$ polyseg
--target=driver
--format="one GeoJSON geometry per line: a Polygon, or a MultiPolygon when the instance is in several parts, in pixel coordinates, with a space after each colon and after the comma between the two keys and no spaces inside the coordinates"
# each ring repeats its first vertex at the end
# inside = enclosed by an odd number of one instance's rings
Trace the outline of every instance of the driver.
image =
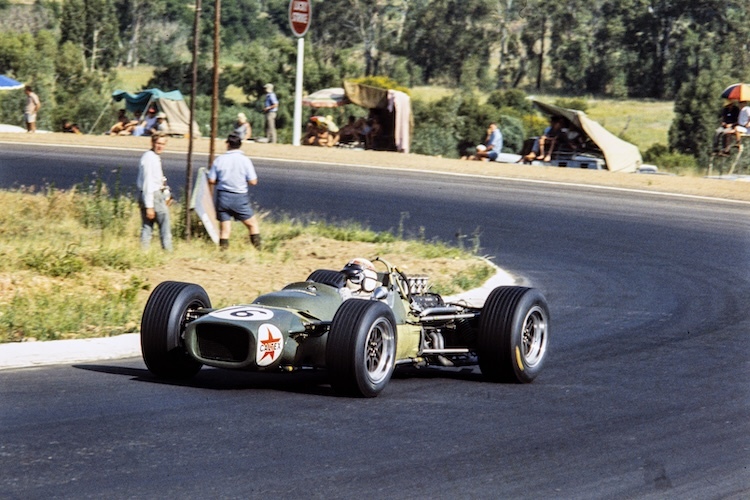
{"type": "Polygon", "coordinates": [[[378,281],[378,277],[373,264],[370,260],[358,257],[350,260],[340,272],[346,276],[346,286],[340,290],[344,299],[351,298],[370,298],[373,291],[382,284],[378,281]]]}

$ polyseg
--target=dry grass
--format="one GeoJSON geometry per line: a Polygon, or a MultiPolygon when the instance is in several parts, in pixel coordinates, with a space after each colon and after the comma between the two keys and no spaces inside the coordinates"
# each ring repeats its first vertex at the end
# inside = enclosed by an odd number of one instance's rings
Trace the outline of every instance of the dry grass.
{"type": "MultiPolygon", "coordinates": [[[[0,191],[0,204],[6,208],[0,217],[0,342],[105,336],[136,331],[143,308],[150,292],[160,281],[173,280],[200,283],[209,293],[215,307],[252,301],[257,295],[278,289],[290,282],[304,280],[315,268],[339,269],[354,256],[381,257],[397,265],[408,274],[428,274],[438,292],[453,293],[479,284],[489,277],[491,267],[465,252],[436,243],[397,240],[393,235],[373,232],[351,224],[343,227],[323,224],[301,225],[292,221],[263,221],[262,230],[267,249],[259,253],[247,241],[247,233],[239,222],[235,225],[229,251],[221,252],[206,239],[196,238],[189,242],[177,239],[173,254],[162,253],[156,240],[149,251],[140,250],[138,236],[140,223],[137,206],[125,197],[121,197],[117,209],[113,198],[90,193],[51,191],[36,194],[0,191]]],[[[172,206],[173,221],[179,216],[179,207],[172,206]]]]}

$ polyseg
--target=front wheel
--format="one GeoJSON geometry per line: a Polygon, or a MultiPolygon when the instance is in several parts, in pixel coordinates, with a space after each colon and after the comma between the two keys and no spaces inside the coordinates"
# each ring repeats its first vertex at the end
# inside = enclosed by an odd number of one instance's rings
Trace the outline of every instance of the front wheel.
{"type": "Polygon", "coordinates": [[[384,303],[370,300],[350,299],[342,304],[334,316],[328,336],[326,348],[326,363],[332,388],[339,394],[363,397],[375,397],[384,389],[391,377],[395,366],[396,350],[396,323],[391,309],[384,303]]]}
{"type": "Polygon", "coordinates": [[[523,287],[498,287],[491,292],[486,301],[481,314],[477,343],[477,353],[482,374],[490,381],[526,383],[533,381],[540,372],[546,359],[550,328],[550,317],[548,305],[542,293],[535,289],[523,287]]]}
{"type": "Polygon", "coordinates": [[[141,324],[141,347],[143,359],[149,371],[158,377],[173,379],[185,379],[194,376],[203,365],[189,356],[184,347],[183,334],[192,313],[198,309],[211,307],[210,299],[204,289],[197,284],[168,281],[159,284],[152,292],[145,307],[141,324]]]}

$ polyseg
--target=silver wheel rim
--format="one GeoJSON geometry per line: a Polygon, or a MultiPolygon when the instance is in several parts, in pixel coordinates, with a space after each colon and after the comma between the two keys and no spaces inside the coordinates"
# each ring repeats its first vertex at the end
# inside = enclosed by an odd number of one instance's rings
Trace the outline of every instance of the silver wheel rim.
{"type": "Polygon", "coordinates": [[[364,363],[369,380],[374,384],[378,384],[385,380],[389,375],[395,359],[395,338],[393,329],[391,323],[384,318],[380,318],[373,324],[368,332],[365,342],[364,363]]]}
{"type": "Polygon", "coordinates": [[[527,314],[524,320],[523,329],[521,335],[522,353],[524,361],[528,367],[534,367],[542,361],[546,352],[548,337],[547,333],[548,329],[548,323],[545,311],[540,306],[534,306],[527,314]]]}

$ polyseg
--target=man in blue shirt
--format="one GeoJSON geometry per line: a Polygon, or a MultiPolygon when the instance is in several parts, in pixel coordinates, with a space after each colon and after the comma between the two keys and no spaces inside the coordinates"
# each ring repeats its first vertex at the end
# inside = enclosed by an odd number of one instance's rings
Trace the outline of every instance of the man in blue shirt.
{"type": "Polygon", "coordinates": [[[266,93],[264,104],[263,111],[266,116],[266,136],[270,143],[277,143],[276,124],[276,117],[277,115],[279,102],[277,97],[273,91],[275,87],[269,83],[264,86],[266,93]]]}
{"type": "Polygon", "coordinates": [[[240,150],[241,140],[239,136],[233,133],[227,138],[227,153],[216,158],[208,174],[208,181],[212,191],[216,190],[216,206],[217,214],[220,224],[220,247],[223,251],[228,248],[232,219],[240,220],[248,229],[251,242],[256,249],[261,249],[261,238],[259,232],[259,223],[250,205],[248,194],[248,186],[255,186],[259,182],[252,161],[240,150]]]}
{"type": "Polygon", "coordinates": [[[503,137],[501,132],[498,127],[496,122],[491,122],[488,127],[486,139],[484,144],[477,147],[477,152],[473,155],[462,159],[485,161],[496,161],[503,148],[503,137]]]}

